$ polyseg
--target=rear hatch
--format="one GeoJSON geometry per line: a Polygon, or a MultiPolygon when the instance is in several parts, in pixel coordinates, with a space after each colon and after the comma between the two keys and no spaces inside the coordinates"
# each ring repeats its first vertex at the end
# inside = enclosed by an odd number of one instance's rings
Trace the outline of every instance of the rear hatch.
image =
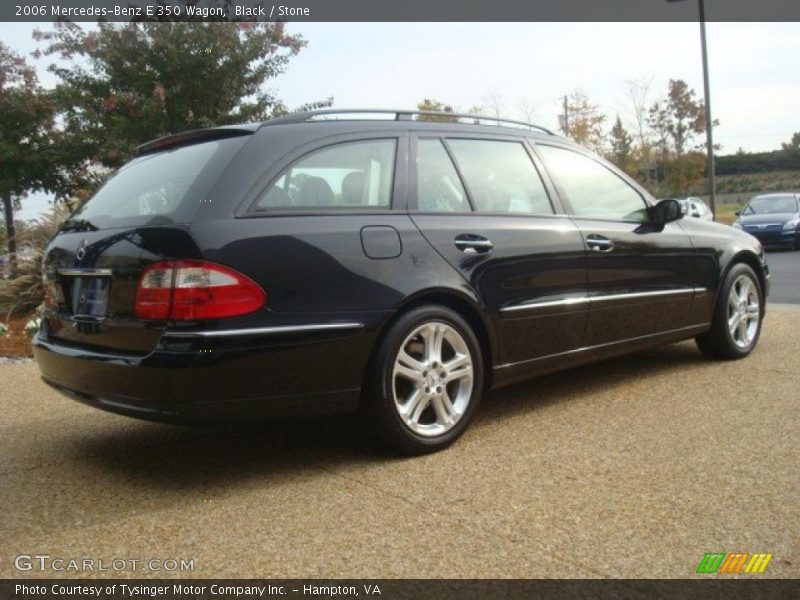
{"type": "Polygon", "coordinates": [[[122,168],[83,206],[72,215],[52,241],[45,256],[44,271],[46,306],[44,336],[51,342],[116,353],[142,355],[155,349],[166,322],[137,320],[134,309],[137,285],[144,269],[154,262],[173,259],[199,259],[201,253],[189,232],[189,225],[199,205],[207,201],[215,182],[246,141],[250,130],[210,130],[205,137],[196,133],[168,138],[146,147],[144,152],[122,168]]]}

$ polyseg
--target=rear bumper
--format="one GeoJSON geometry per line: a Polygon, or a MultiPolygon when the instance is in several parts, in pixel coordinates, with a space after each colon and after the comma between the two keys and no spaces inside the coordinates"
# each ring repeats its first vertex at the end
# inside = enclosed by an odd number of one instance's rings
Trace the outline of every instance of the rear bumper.
{"type": "Polygon", "coordinates": [[[231,347],[221,343],[218,348],[196,349],[193,344],[182,344],[192,349],[166,351],[161,343],[158,350],[144,356],[114,354],[65,345],[48,339],[46,330],[34,337],[34,355],[44,381],[71,398],[103,410],[154,421],[192,423],[231,421],[268,416],[337,413],[355,409],[359,403],[361,382],[371,347],[371,334],[360,330],[319,332],[310,335],[246,340],[231,347]]]}

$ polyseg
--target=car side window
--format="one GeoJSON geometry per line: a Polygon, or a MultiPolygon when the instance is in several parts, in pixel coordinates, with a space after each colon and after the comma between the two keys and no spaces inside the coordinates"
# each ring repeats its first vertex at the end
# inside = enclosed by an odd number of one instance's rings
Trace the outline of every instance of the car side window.
{"type": "Polygon", "coordinates": [[[390,207],[396,146],[395,139],[372,139],[338,144],[320,149],[307,154],[285,169],[255,203],[256,210],[296,210],[354,208],[386,208],[390,207]]]}
{"type": "Polygon", "coordinates": [[[531,159],[522,143],[510,141],[464,139],[448,139],[447,142],[462,173],[476,211],[496,213],[549,214],[554,212],[543,183],[531,159]]]}
{"type": "Polygon", "coordinates": [[[548,170],[557,180],[566,194],[571,209],[570,214],[583,217],[624,221],[642,222],[646,220],[646,203],[640,194],[619,176],[595,160],[574,151],[554,146],[536,145],[548,170]]]}
{"type": "Polygon", "coordinates": [[[419,139],[417,143],[416,161],[417,185],[417,210],[429,212],[471,212],[471,207],[460,178],[442,142],[438,139],[419,139]]]}

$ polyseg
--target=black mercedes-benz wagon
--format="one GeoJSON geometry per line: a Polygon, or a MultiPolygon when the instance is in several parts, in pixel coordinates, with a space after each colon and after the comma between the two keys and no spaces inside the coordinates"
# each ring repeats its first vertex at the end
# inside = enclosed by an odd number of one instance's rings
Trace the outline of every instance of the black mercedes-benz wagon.
{"type": "Polygon", "coordinates": [[[424,452],[445,447],[464,431],[487,390],[550,371],[692,337],[707,356],[728,359],[746,356],[758,342],[769,278],[763,250],[756,238],[727,226],[683,217],[678,202],[670,199],[658,202],[620,170],[567,140],[535,126],[497,119],[406,111],[325,111],[295,114],[265,122],[182,133],[148,143],[62,226],[45,258],[46,315],[35,341],[35,355],[45,381],[72,397],[99,408],[147,419],[181,422],[214,422],[280,413],[360,410],[370,431],[385,444],[405,452],[424,452]]]}

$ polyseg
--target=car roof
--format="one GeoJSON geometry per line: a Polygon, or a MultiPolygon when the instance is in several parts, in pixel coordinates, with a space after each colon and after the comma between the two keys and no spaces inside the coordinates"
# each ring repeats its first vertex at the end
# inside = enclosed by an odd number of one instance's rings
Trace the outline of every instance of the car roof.
{"type": "Polygon", "coordinates": [[[260,122],[236,124],[193,130],[165,136],[146,143],[137,148],[135,154],[137,156],[189,144],[223,138],[250,135],[262,129],[290,125],[295,126],[343,129],[350,125],[359,131],[414,130],[439,130],[453,132],[515,135],[557,141],[578,147],[575,143],[543,127],[521,121],[491,116],[434,111],[375,109],[326,109],[293,113],[260,122]]]}
{"type": "Polygon", "coordinates": [[[756,195],[751,199],[770,199],[787,198],[792,198],[796,199],[800,198],[800,194],[796,193],[786,192],[788,193],[776,193],[756,195]]]}
{"type": "Polygon", "coordinates": [[[366,122],[375,123],[376,127],[386,128],[387,124],[395,123],[397,127],[404,128],[412,127],[427,128],[432,125],[462,126],[469,131],[473,131],[477,128],[504,129],[515,129],[554,136],[553,132],[541,126],[517,120],[483,115],[437,111],[393,109],[325,109],[293,113],[264,122],[261,126],[268,126],[292,123],[314,123],[330,121],[356,121],[362,125],[366,122]]]}

